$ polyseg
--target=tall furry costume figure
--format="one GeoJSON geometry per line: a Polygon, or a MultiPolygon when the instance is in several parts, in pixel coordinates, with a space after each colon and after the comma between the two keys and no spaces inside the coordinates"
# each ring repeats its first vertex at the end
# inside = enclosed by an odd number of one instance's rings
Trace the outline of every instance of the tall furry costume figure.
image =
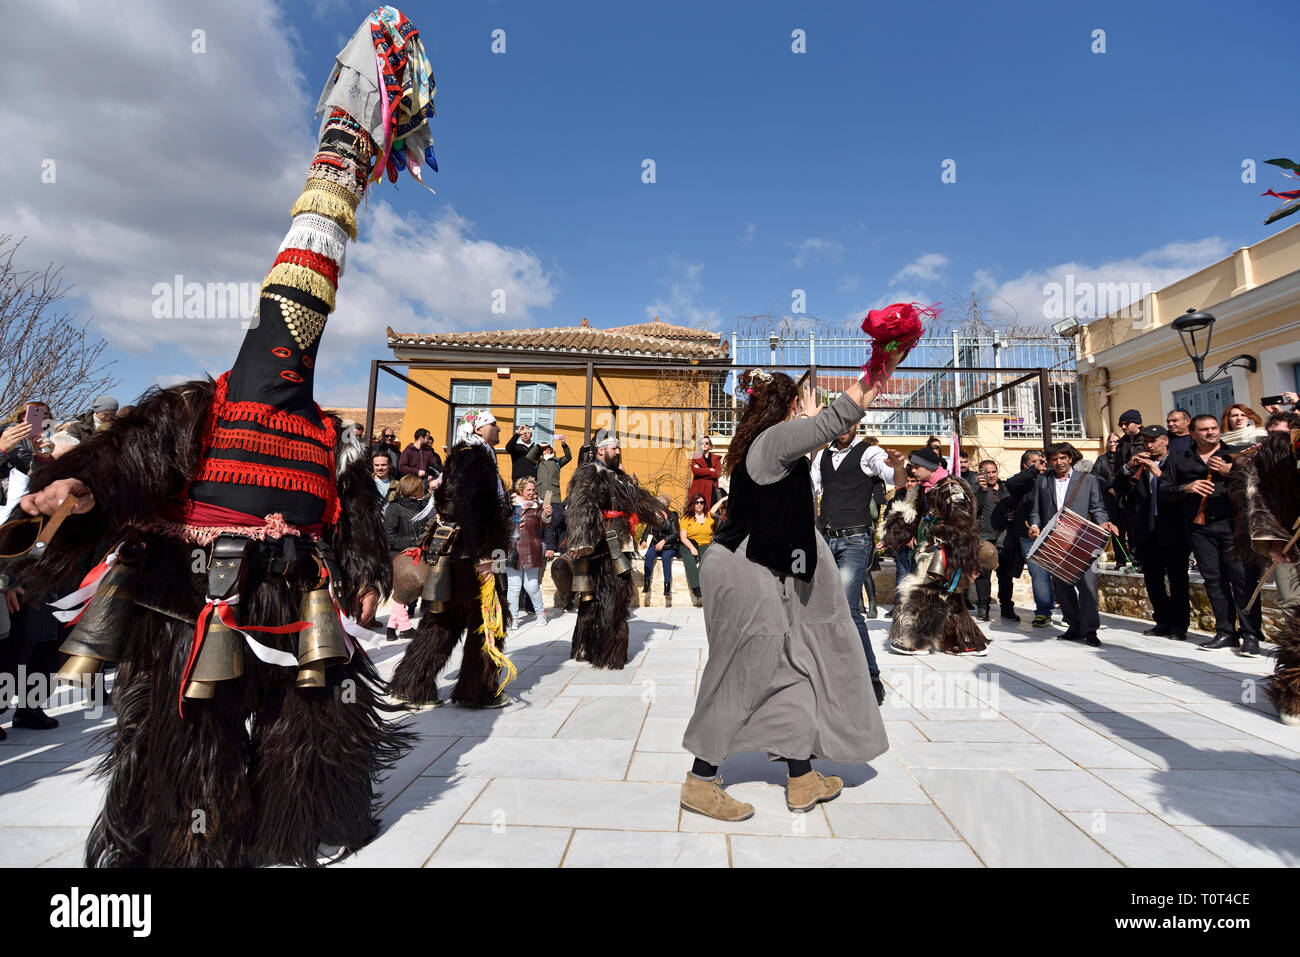
{"type": "Polygon", "coordinates": [[[573,588],[579,591],[581,560],[586,561],[591,590],[580,593],[571,651],[572,660],[590,662],[596,668],[621,670],[627,663],[629,639],[627,616],[635,598],[635,587],[630,573],[619,574],[608,545],[607,530],[616,533],[620,542],[631,535],[629,518],[634,514],[646,523],[657,523],[662,506],[655,497],[643,489],[615,463],[612,468],[599,459],[581,466],[572,477],[565,502],[569,555],[575,564],[573,588]]]}
{"type": "Polygon", "coordinates": [[[915,569],[900,582],[891,624],[890,641],[894,648],[905,653],[926,653],[937,651],[952,654],[982,652],[989,643],[965,607],[963,593],[966,585],[978,575],[979,537],[974,497],[965,481],[947,476],[926,492],[919,483],[907,493],[902,503],[895,502],[886,514],[883,540],[886,550],[892,553],[915,540],[915,569]]]}
{"type": "MultiPolygon", "coordinates": [[[[492,636],[485,627],[483,577],[476,567],[485,560],[504,560],[510,537],[510,507],[503,488],[495,455],[484,443],[461,440],[451,449],[435,499],[439,522],[457,528],[451,567],[451,597],[443,611],[422,614],[411,644],[394,673],[390,686],[393,695],[414,704],[438,704],[437,679],[458,642],[465,639],[458,679],[450,697],[454,703],[481,708],[494,702],[500,690],[499,663],[488,650],[488,643],[494,641],[498,653],[504,653],[504,634],[492,636]]],[[[489,606],[494,595],[503,628],[509,624],[504,589],[493,576],[489,606]]]]}
{"type": "MultiPolygon", "coordinates": [[[[1300,464],[1300,431],[1286,433],[1269,433],[1254,452],[1236,455],[1229,476],[1229,489],[1236,511],[1234,531],[1234,553],[1244,562],[1251,563],[1262,571],[1270,566],[1270,549],[1284,547],[1294,534],[1295,523],[1300,516],[1300,464]]],[[[1275,671],[1265,682],[1266,694],[1277,708],[1282,723],[1300,727],[1300,608],[1286,608],[1277,643],[1275,671]]],[[[1292,563],[1300,562],[1300,549],[1293,545],[1284,555],[1292,563]]],[[[1290,574],[1291,570],[1279,568],[1279,573],[1290,574]]]]}
{"type": "Polygon", "coordinates": [[[363,448],[313,401],[314,369],[321,335],[333,306],[347,241],[356,236],[355,214],[378,155],[380,172],[395,161],[394,132],[406,150],[405,165],[418,174],[418,148],[431,142],[427,127],[433,87],[416,30],[397,10],[382,7],[363,23],[336,61],[318,107],[325,114],[318,148],[288,231],[262,287],[257,322],[248,331],[232,369],[218,378],[150,392],[125,415],[40,472],[22,509],[50,516],[72,496],[79,502],[43,555],[16,570],[29,587],[58,580],[85,559],[105,558],[61,605],[77,624],[62,649],[70,656],[61,674],[84,679],[106,661],[119,662],[114,697],[118,724],[100,771],[109,778],[105,803],[86,844],[87,866],[186,866],[309,865],[364,845],[377,832],[377,780],[411,744],[411,736],[385,718],[384,687],[358,641],[377,601],[391,588],[392,568],[363,448]]]}

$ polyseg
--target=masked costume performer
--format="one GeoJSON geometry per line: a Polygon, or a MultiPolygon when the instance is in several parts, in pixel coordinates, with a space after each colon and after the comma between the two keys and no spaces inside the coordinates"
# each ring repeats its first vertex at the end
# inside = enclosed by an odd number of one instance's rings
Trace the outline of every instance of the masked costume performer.
{"type": "Polygon", "coordinates": [[[422,543],[420,559],[429,563],[423,595],[425,608],[411,644],[395,671],[390,686],[393,695],[414,704],[439,706],[437,678],[463,636],[465,641],[457,682],[450,700],[467,707],[494,708],[510,704],[503,688],[516,674],[504,652],[505,629],[510,623],[504,600],[505,591],[492,569],[503,560],[509,544],[512,510],[501,479],[494,448],[500,433],[495,419],[489,411],[470,410],[457,424],[457,442],[449,454],[435,498],[437,517],[422,543]]]}
{"type": "Polygon", "coordinates": [[[565,506],[569,555],[573,564],[572,590],[579,603],[571,650],[573,661],[589,661],[596,668],[621,670],[627,663],[629,638],[627,617],[635,599],[635,587],[631,575],[631,564],[623,550],[623,542],[631,538],[630,520],[635,514],[642,522],[659,523],[663,508],[654,496],[639,487],[633,479],[620,469],[620,451],[618,438],[604,430],[596,439],[595,459],[578,468],[570,482],[565,506]]]}
{"type": "MultiPolygon", "coordinates": [[[[890,632],[891,650],[906,654],[925,654],[936,651],[952,654],[985,655],[988,641],[965,607],[964,590],[980,573],[980,538],[974,496],[968,484],[947,474],[938,455],[926,447],[912,453],[909,460],[920,481],[886,513],[883,541],[887,552],[914,546],[914,569],[898,585],[890,632]]],[[[987,549],[996,563],[996,552],[987,549]]]]}
{"type": "Polygon", "coordinates": [[[115,737],[100,769],[109,777],[105,804],[87,839],[88,866],[178,866],[309,865],[364,845],[377,831],[376,781],[410,744],[410,736],[387,719],[378,672],[356,643],[393,576],[376,497],[359,442],[313,401],[314,365],[369,175],[431,160],[428,124],[434,87],[415,27],[388,7],[373,12],[339,56],[318,105],[325,117],[304,190],[291,209],[292,225],[262,286],[257,323],[247,332],[233,367],[218,378],[148,392],[133,410],[43,471],[22,505],[27,514],[55,515],[63,501],[78,503],[40,559],[19,569],[28,581],[56,581],[84,558],[108,555],[62,605],[78,624],[65,644],[64,676],[89,675],[105,661],[117,661],[115,737]]]}
{"type": "Polygon", "coordinates": [[[1271,571],[1277,587],[1277,603],[1284,615],[1277,641],[1276,663],[1273,675],[1266,679],[1265,690],[1284,724],[1300,727],[1300,551],[1295,544],[1300,528],[1300,431],[1270,432],[1256,448],[1234,456],[1228,483],[1236,514],[1234,550],[1244,561],[1271,571]]]}

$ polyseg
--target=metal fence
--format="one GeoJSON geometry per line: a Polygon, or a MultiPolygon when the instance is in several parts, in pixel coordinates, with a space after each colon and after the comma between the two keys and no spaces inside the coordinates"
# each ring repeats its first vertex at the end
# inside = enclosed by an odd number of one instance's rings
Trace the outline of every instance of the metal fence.
{"type": "MultiPolygon", "coordinates": [[[[954,407],[1001,386],[1017,376],[996,371],[1002,368],[1044,368],[1049,371],[1051,432],[1055,438],[1085,438],[1083,407],[1076,377],[1074,340],[1057,337],[953,336],[923,338],[897,371],[863,419],[868,431],[881,435],[906,436],[947,435],[955,426],[949,413],[914,409],[918,406],[954,407]],[[939,367],[951,372],[909,372],[909,367],[939,367]]],[[[829,396],[837,395],[856,375],[846,371],[821,371],[826,366],[861,366],[869,349],[863,336],[808,336],[731,337],[734,372],[717,376],[710,386],[710,430],[723,437],[733,434],[736,420],[733,398],[737,373],[756,366],[788,372],[797,377],[810,365],[819,366],[818,387],[829,396]]],[[[1034,380],[989,397],[964,410],[962,414],[983,413],[1001,414],[1006,438],[1043,436],[1038,383],[1034,380]]]]}

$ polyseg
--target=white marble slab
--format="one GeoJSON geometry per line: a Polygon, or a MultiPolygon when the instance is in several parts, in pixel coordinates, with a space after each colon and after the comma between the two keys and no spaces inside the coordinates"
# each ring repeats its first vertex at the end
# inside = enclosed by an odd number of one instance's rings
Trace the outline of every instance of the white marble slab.
{"type": "Polygon", "coordinates": [[[463,818],[466,823],[491,824],[497,822],[534,826],[665,831],[677,830],[681,789],[678,785],[657,783],[538,780],[495,780],[483,793],[463,818]]]}
{"type": "Polygon", "coordinates": [[[572,833],[571,829],[506,825],[459,824],[455,827],[438,848],[426,866],[432,867],[473,868],[506,867],[559,867],[572,833]]]}
{"type": "Polygon", "coordinates": [[[1051,867],[1118,867],[1118,862],[1059,812],[1010,773],[1004,771],[923,769],[915,772],[916,777],[961,836],[988,866],[1051,867]]]}
{"type": "Polygon", "coordinates": [[[631,740],[578,740],[464,736],[429,767],[424,775],[439,777],[459,776],[501,778],[527,778],[604,781],[617,781],[624,777],[633,749],[631,740]]]}
{"type": "Polygon", "coordinates": [[[1197,867],[1225,867],[1224,861],[1201,846],[1184,834],[1150,814],[1111,812],[1067,812],[1067,816],[1129,867],[1162,868],[1197,867]]]}
{"type": "Polygon", "coordinates": [[[730,866],[726,835],[716,833],[643,832],[582,829],[575,831],[563,864],[565,868],[590,867],[699,867],[722,868],[730,866]]]}
{"type": "Polygon", "coordinates": [[[791,867],[815,869],[834,867],[872,868],[891,867],[979,867],[981,862],[964,843],[951,841],[914,841],[824,838],[803,836],[782,837],[749,835],[737,835],[730,838],[733,867],[791,867]]]}

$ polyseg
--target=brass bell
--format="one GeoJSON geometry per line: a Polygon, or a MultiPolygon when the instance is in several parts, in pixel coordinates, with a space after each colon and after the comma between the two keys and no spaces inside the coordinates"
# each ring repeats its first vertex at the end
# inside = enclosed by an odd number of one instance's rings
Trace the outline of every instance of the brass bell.
{"type": "Polygon", "coordinates": [[[613,568],[616,574],[621,576],[630,574],[632,570],[631,562],[621,547],[621,541],[619,533],[614,527],[606,529],[605,536],[607,545],[613,564],[613,568]]]}
{"type": "Polygon", "coordinates": [[[421,597],[427,611],[431,613],[440,613],[445,611],[452,596],[452,557],[441,554],[436,560],[426,575],[424,587],[421,597]]]}
{"type": "Polygon", "coordinates": [[[571,593],[584,601],[592,600],[594,588],[589,569],[589,558],[585,556],[573,560],[572,567],[571,593]]]}
{"type": "Polygon", "coordinates": [[[60,648],[60,652],[70,656],[57,673],[56,680],[83,685],[107,662],[120,661],[122,635],[132,602],[126,587],[135,570],[134,566],[117,563],[109,570],[80,618],[60,648]]]}
{"type": "Polygon", "coordinates": [[[191,675],[191,680],[184,693],[186,699],[209,699],[215,696],[215,687],[218,682],[239,678],[243,673],[243,636],[223,623],[214,611],[208,623],[206,633],[191,675]]]}
{"type": "Polygon", "coordinates": [[[298,634],[298,656],[299,668],[294,686],[302,688],[325,687],[325,668],[345,662],[349,656],[338,613],[327,588],[318,588],[307,593],[303,600],[300,618],[312,626],[298,634]]]}
{"type": "Polygon", "coordinates": [[[932,579],[943,581],[948,579],[948,575],[945,548],[940,547],[935,547],[927,569],[927,575],[932,579]]]}

